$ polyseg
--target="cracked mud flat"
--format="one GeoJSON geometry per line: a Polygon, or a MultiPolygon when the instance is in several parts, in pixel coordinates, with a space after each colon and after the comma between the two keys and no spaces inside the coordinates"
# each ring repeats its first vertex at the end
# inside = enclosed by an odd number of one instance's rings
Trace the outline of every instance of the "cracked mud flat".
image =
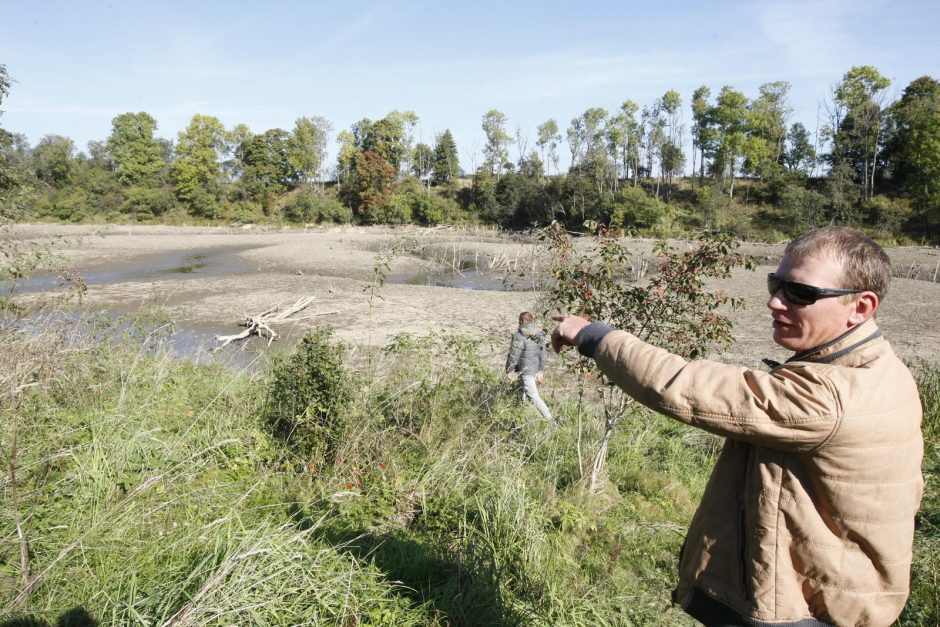
{"type": "MultiPolygon", "coordinates": [[[[288,346],[316,323],[333,326],[336,338],[355,345],[383,345],[396,333],[461,332],[493,339],[491,360],[499,362],[520,310],[535,309],[540,295],[524,277],[514,291],[439,286],[427,278],[430,271],[453,264],[465,271],[441,283],[478,288],[500,287],[507,263],[531,278],[536,244],[485,230],[466,230],[363,227],[339,227],[305,230],[249,230],[217,227],[112,226],[36,224],[14,226],[6,235],[20,240],[50,241],[52,250],[68,258],[70,267],[90,283],[84,302],[89,306],[124,313],[155,305],[169,308],[180,327],[208,335],[238,333],[237,323],[244,313],[255,314],[277,305],[286,306],[307,295],[316,299],[307,312],[313,318],[280,328],[288,346]],[[374,267],[384,259],[380,250],[405,238],[417,254],[396,256],[383,271],[387,281],[378,287],[374,267]],[[469,260],[486,270],[486,260],[502,262],[475,279],[469,260]],[[370,287],[377,288],[370,305],[370,287]]],[[[940,264],[940,250],[924,246],[888,249],[898,274],[879,313],[879,321],[899,355],[907,359],[940,357],[940,326],[935,313],[940,300],[940,284],[930,281],[940,264]]],[[[738,271],[720,287],[744,299],[744,309],[735,313],[735,345],[716,358],[756,368],[762,357],[783,359],[788,355],[770,341],[770,317],[766,307],[765,275],[776,267],[783,245],[746,244],[741,249],[759,263],[754,272],[738,271]]],[[[630,249],[648,255],[653,242],[637,239],[630,249]]],[[[55,279],[47,279],[34,289],[51,288],[55,279]]]]}

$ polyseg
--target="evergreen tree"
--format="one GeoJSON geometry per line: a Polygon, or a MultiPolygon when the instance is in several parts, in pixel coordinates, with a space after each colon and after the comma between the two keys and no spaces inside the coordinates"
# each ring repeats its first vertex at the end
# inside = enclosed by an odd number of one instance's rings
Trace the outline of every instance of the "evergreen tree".
{"type": "Polygon", "coordinates": [[[459,176],[459,163],[457,147],[453,136],[449,130],[445,130],[444,132],[438,135],[436,141],[434,149],[433,170],[432,176],[434,184],[447,184],[456,180],[459,176]]]}

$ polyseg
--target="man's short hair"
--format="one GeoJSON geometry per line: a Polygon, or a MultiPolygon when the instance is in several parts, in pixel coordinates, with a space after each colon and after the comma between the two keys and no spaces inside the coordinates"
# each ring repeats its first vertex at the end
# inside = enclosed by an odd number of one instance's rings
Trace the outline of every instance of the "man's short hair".
{"type": "Polygon", "coordinates": [[[885,297],[892,272],[890,259],[882,247],[865,234],[849,227],[831,226],[811,230],[791,241],[786,247],[784,256],[794,262],[799,262],[811,257],[827,257],[840,265],[842,269],[842,284],[834,287],[871,291],[881,299],[885,297]]]}
{"type": "Polygon", "coordinates": [[[527,311],[525,311],[519,314],[519,324],[525,324],[530,323],[534,321],[534,315],[527,311]]]}

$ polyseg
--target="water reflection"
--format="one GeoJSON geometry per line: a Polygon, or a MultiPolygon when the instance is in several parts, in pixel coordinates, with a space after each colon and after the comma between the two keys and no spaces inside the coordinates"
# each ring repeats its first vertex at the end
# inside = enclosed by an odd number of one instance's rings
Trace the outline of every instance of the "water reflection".
{"type": "MultiPolygon", "coordinates": [[[[182,278],[188,275],[196,275],[202,277],[218,277],[242,274],[256,269],[256,264],[242,257],[239,253],[257,246],[228,246],[204,249],[174,250],[139,256],[127,261],[98,263],[90,266],[72,268],[88,286],[118,284],[128,282],[146,282],[182,278]]],[[[63,279],[57,272],[43,275],[37,275],[17,283],[16,291],[23,293],[50,291],[62,286],[63,279]]]]}

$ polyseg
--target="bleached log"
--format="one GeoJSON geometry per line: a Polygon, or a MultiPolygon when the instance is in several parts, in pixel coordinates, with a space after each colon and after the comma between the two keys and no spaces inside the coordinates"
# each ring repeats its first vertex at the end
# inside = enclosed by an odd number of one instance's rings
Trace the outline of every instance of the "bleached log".
{"type": "Polygon", "coordinates": [[[228,335],[216,335],[215,340],[223,343],[214,349],[219,350],[234,341],[242,340],[255,335],[268,339],[268,346],[278,337],[278,333],[270,325],[296,322],[318,316],[328,315],[337,313],[336,311],[322,312],[301,317],[297,317],[294,315],[305,309],[314,301],[315,297],[311,296],[300,299],[293,304],[282,310],[277,306],[253,316],[244,313],[244,319],[238,324],[246,329],[238,334],[228,335]]]}

